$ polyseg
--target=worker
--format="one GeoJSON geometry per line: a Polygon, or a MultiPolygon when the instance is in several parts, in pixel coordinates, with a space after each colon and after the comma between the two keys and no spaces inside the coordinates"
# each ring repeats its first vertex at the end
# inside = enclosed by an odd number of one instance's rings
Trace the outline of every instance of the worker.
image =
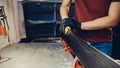
{"type": "MultiPolygon", "coordinates": [[[[74,8],[74,16],[73,18],[69,17],[69,13],[70,9],[69,10],[72,0],[62,0],[62,3],[60,8],[60,12],[62,20],[62,24],[60,26],[60,31],[64,33],[65,31],[64,32],[64,27],[69,26],[73,29],[76,29],[76,31],[73,30],[73,32],[74,32],[78,35],[83,39],[85,40],[98,49],[104,53],[110,56],[111,56],[112,42],[111,43],[112,39],[112,29],[110,28],[117,26],[117,25],[120,20],[120,0],[74,0],[75,5],[74,8]]],[[[75,60],[74,67],[72,68],[82,68],[82,66],[78,63],[78,59],[76,57],[75,60]]],[[[63,46],[64,44],[66,48],[64,49],[70,51],[72,54],[72,51],[67,43],[63,40],[62,39],[63,46]]]]}

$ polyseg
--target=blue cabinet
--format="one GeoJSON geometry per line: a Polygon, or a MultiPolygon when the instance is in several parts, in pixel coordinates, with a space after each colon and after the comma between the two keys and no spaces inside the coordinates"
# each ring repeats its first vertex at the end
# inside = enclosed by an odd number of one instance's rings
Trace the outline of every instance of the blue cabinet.
{"type": "MultiPolygon", "coordinates": [[[[60,0],[58,2],[56,1],[50,0],[49,2],[47,1],[27,1],[23,2],[24,15],[25,23],[27,37],[58,37],[60,35],[59,30],[59,24],[61,20],[60,13],[59,11],[61,3],[60,0]]],[[[74,12],[71,12],[71,18],[73,15],[72,13],[74,12]]],[[[72,8],[73,10],[73,5],[72,8]]]]}

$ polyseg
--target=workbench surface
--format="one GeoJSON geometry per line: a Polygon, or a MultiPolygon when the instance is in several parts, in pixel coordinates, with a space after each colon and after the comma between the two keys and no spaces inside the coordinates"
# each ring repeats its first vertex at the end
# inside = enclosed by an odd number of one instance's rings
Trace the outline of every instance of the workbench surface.
{"type": "Polygon", "coordinates": [[[17,44],[14,44],[10,45],[5,48],[0,50],[0,55],[7,57],[10,57],[11,59],[7,61],[0,64],[0,68],[72,68],[73,60],[73,58],[70,53],[66,52],[64,52],[63,47],[60,43],[21,43],[17,44]]]}

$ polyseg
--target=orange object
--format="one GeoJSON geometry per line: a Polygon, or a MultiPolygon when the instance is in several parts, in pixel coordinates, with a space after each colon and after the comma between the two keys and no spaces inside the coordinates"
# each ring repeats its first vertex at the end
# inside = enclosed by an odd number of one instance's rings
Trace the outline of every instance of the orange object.
{"type": "MultiPolygon", "coordinates": [[[[62,39],[61,40],[61,45],[62,43],[65,47],[64,46],[64,51],[67,52],[67,51],[71,53],[73,56],[74,54],[72,50],[68,44],[62,39]]],[[[77,56],[74,60],[73,68],[85,68],[83,66],[78,63],[78,59],[77,56]]]]}
{"type": "Polygon", "coordinates": [[[83,66],[78,63],[78,59],[77,56],[74,60],[73,68],[84,68],[84,66],[83,66]]]}
{"type": "Polygon", "coordinates": [[[2,25],[0,25],[0,35],[3,35],[4,33],[4,36],[7,36],[7,32],[5,26],[3,28],[2,25]]]}
{"type": "Polygon", "coordinates": [[[72,50],[68,44],[62,39],[61,40],[61,44],[65,45],[64,46],[64,50],[65,52],[69,52],[73,55],[74,54],[72,50]]]}
{"type": "Polygon", "coordinates": [[[4,36],[7,36],[7,31],[5,25],[3,28],[4,36]]]}
{"type": "Polygon", "coordinates": [[[0,27],[0,35],[3,35],[2,28],[1,24],[0,27]]]}

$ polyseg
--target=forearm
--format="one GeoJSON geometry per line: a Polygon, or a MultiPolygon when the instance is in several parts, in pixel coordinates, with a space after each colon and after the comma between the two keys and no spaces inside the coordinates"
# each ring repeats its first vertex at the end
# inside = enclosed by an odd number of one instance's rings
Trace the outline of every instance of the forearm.
{"type": "Polygon", "coordinates": [[[62,19],[67,18],[68,18],[69,8],[67,7],[61,6],[60,11],[61,17],[62,19]]]}
{"type": "Polygon", "coordinates": [[[60,8],[60,14],[62,19],[70,17],[67,15],[69,15],[69,11],[70,5],[72,0],[63,0],[60,8]]]}
{"type": "Polygon", "coordinates": [[[83,22],[82,21],[81,28],[83,30],[97,30],[101,29],[114,27],[118,24],[119,20],[120,19],[115,19],[112,17],[107,16],[105,17],[99,18],[91,21],[83,22]]]}
{"type": "Polygon", "coordinates": [[[109,9],[108,16],[100,17],[102,18],[97,18],[97,19],[86,22],[83,22],[81,25],[81,29],[86,30],[97,30],[111,27],[114,27],[119,23],[120,19],[120,2],[112,2],[110,8],[109,9]]]}

